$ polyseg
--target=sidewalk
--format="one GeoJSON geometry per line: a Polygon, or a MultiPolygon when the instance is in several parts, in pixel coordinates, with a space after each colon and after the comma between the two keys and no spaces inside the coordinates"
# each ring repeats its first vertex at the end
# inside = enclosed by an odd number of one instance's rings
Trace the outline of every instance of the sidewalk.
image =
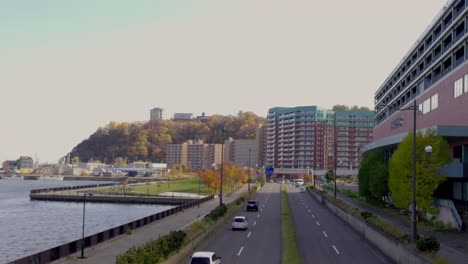
{"type": "MultiPolygon", "coordinates": [[[[440,243],[439,255],[450,261],[454,264],[468,264],[468,234],[466,231],[462,232],[454,231],[438,231],[438,232],[423,230],[420,227],[417,233],[425,235],[433,235],[437,237],[440,243]]],[[[344,196],[337,192],[337,198],[356,207],[361,211],[368,211],[385,221],[389,222],[399,229],[409,234],[411,233],[410,223],[406,217],[398,214],[393,214],[386,210],[355,199],[344,196]]],[[[333,195],[333,191],[328,193],[333,195]]]]}
{"type": "MultiPolygon", "coordinates": [[[[138,245],[142,245],[161,236],[169,234],[169,231],[183,229],[190,224],[208,213],[219,205],[219,199],[216,199],[200,204],[200,207],[193,207],[182,212],[167,217],[148,225],[134,230],[131,235],[122,235],[114,239],[95,246],[94,247],[85,249],[85,259],[80,259],[80,251],[68,257],[59,260],[53,263],[76,263],[80,264],[109,263],[115,263],[116,257],[121,254],[122,254],[132,247],[138,245]]],[[[233,201],[239,197],[242,193],[247,192],[247,186],[245,185],[229,196],[223,197],[223,203],[228,203],[233,201]]]]}

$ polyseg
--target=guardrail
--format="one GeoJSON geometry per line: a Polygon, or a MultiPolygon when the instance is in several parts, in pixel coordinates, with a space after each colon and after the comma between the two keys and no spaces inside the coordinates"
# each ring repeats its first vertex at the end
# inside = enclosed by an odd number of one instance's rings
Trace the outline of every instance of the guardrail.
{"type": "MultiPolygon", "coordinates": [[[[142,218],[107,230],[88,236],[84,238],[85,244],[85,249],[114,238],[120,235],[125,234],[130,230],[142,227],[149,224],[192,207],[196,206],[201,203],[214,199],[214,194],[201,199],[191,201],[176,207],[142,218]]],[[[82,238],[53,248],[51,248],[43,251],[14,261],[11,263],[20,264],[31,264],[29,263],[38,264],[49,263],[78,252],[81,250],[81,244],[82,238]]]]}
{"type": "Polygon", "coordinates": [[[450,208],[451,211],[456,220],[458,228],[457,226],[457,228],[460,232],[461,231],[463,226],[463,221],[460,216],[457,209],[456,209],[454,204],[452,200],[442,199],[434,199],[435,204],[449,208],[450,208]]]}

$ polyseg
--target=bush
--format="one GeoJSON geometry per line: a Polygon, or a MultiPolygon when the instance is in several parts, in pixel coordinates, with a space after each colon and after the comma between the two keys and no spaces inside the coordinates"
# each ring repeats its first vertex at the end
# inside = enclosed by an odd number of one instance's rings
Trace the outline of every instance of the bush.
{"type": "Polygon", "coordinates": [[[205,216],[205,218],[208,218],[214,221],[221,217],[226,213],[227,209],[226,205],[224,204],[223,204],[219,207],[217,207],[210,212],[210,213],[205,216]]]}
{"type": "Polygon", "coordinates": [[[185,238],[187,234],[183,231],[179,230],[180,231],[171,231],[170,234],[163,236],[156,240],[148,242],[144,245],[139,247],[135,246],[131,248],[123,254],[118,256],[115,262],[119,264],[134,263],[161,263],[165,259],[172,253],[180,249],[185,238]]]}
{"type": "Polygon", "coordinates": [[[236,199],[235,203],[237,204],[235,205],[239,205],[242,204],[245,200],[245,198],[243,197],[238,197],[240,198],[236,199]]]}
{"type": "Polygon", "coordinates": [[[365,211],[362,211],[361,214],[362,218],[367,219],[373,216],[373,214],[369,212],[365,211]]]}
{"type": "Polygon", "coordinates": [[[440,248],[440,244],[436,237],[432,236],[429,236],[431,237],[421,239],[416,242],[416,246],[418,250],[425,252],[437,252],[440,248]]]}

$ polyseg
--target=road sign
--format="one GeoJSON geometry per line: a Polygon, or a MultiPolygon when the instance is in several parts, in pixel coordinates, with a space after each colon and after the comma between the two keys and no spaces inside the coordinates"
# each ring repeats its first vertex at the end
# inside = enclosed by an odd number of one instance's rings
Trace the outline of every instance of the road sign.
{"type": "Polygon", "coordinates": [[[270,175],[274,174],[274,168],[272,167],[268,167],[266,168],[265,169],[265,174],[270,175]]]}
{"type": "Polygon", "coordinates": [[[219,193],[218,196],[220,199],[222,197],[222,193],[219,193]]]}

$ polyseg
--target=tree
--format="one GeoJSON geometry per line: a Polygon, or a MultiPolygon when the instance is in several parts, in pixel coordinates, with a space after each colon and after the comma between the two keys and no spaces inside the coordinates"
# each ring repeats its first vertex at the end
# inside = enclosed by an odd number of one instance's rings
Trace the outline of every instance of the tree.
{"type": "MultiPolygon", "coordinates": [[[[435,213],[438,209],[431,207],[433,200],[432,196],[437,187],[446,179],[439,171],[441,167],[450,161],[450,151],[448,143],[441,137],[436,135],[435,131],[430,130],[424,135],[417,132],[416,139],[416,202],[419,209],[424,212],[435,213]],[[432,146],[432,153],[425,153],[425,146],[432,146]]],[[[413,135],[411,132],[398,146],[390,160],[389,167],[389,186],[395,206],[399,208],[406,208],[412,203],[412,157],[413,135]]]]}
{"type": "Polygon", "coordinates": [[[359,183],[359,191],[360,195],[369,199],[375,199],[379,200],[383,197],[386,197],[388,194],[388,175],[387,162],[385,161],[383,153],[377,150],[369,153],[364,156],[361,165],[358,175],[359,183]]]}
{"type": "Polygon", "coordinates": [[[126,160],[122,157],[117,157],[114,162],[114,166],[117,167],[126,167],[127,165],[126,160]]]}

